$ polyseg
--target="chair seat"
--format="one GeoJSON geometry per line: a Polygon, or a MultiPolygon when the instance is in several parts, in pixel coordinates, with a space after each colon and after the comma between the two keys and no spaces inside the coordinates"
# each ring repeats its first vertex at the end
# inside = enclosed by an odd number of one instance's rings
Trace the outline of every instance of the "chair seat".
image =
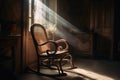
{"type": "MultiPolygon", "coordinates": [[[[67,55],[68,51],[69,50],[64,50],[60,51],[57,51],[55,55],[57,56],[64,55],[65,55],[65,52],[67,55]]],[[[45,57],[47,57],[48,56],[46,52],[45,52],[41,54],[40,55],[40,56],[45,57]]],[[[51,54],[53,52],[52,50],[51,54]]]]}

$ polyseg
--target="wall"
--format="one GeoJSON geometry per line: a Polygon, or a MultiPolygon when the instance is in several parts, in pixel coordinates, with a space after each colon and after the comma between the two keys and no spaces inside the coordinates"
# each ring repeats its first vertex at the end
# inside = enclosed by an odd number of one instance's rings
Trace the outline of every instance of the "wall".
{"type": "MultiPolygon", "coordinates": [[[[8,25],[10,22],[14,22],[16,26],[16,30],[15,30],[14,34],[18,34],[21,35],[21,0],[1,0],[0,3],[0,23],[2,24],[3,21],[7,26],[2,26],[5,27],[10,27],[12,26],[8,25]]],[[[22,72],[20,71],[21,69],[21,37],[19,37],[17,42],[16,45],[15,52],[16,52],[15,56],[16,68],[16,72],[22,72]]]]}
{"type": "Polygon", "coordinates": [[[112,0],[58,0],[59,2],[59,14],[63,17],[69,21],[79,29],[83,33],[74,34],[78,39],[79,43],[76,43],[76,46],[79,48],[74,48],[74,53],[79,54],[86,55],[90,55],[94,57],[99,58],[112,59],[113,53],[113,28],[114,20],[113,22],[114,16],[114,1],[112,0]]]}

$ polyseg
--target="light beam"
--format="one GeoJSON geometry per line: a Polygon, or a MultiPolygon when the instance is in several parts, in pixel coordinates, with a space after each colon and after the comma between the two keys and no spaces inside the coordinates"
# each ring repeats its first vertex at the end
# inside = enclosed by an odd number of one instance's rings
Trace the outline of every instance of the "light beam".
{"type": "Polygon", "coordinates": [[[38,0],[34,0],[36,1],[35,9],[35,13],[34,11],[35,15],[35,18],[36,22],[34,23],[42,22],[40,21],[45,21],[44,23],[46,24],[41,24],[46,27],[47,27],[47,28],[52,30],[52,33],[55,33],[52,35],[55,35],[65,39],[73,46],[77,48],[79,48],[75,45],[77,44],[78,45],[82,44],[80,40],[77,36],[76,34],[83,33],[83,32],[79,30],[76,26],[73,25],[69,22],[60,16],[55,12],[51,9],[45,5],[45,4],[38,0]],[[41,15],[43,16],[40,16],[41,15]]]}

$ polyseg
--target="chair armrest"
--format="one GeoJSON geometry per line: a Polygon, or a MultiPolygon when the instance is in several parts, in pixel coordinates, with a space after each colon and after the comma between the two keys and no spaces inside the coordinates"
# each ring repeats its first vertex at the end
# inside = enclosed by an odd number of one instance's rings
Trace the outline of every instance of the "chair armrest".
{"type": "Polygon", "coordinates": [[[46,52],[48,56],[56,54],[58,45],[57,44],[55,41],[50,40],[41,44],[38,44],[38,46],[43,46],[47,44],[52,43],[54,47],[54,49],[50,50],[49,49],[44,52],[46,52]]]}
{"type": "Polygon", "coordinates": [[[60,39],[56,41],[54,42],[56,42],[58,46],[58,50],[65,50],[63,49],[68,50],[69,48],[69,43],[64,39],[60,39]],[[64,45],[64,46],[63,47],[63,45],[64,45]]]}

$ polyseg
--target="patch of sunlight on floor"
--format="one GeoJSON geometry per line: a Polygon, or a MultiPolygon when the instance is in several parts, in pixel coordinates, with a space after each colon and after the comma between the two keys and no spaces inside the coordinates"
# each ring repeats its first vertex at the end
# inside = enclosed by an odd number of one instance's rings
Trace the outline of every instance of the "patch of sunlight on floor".
{"type": "MultiPolygon", "coordinates": [[[[72,72],[79,74],[85,75],[86,76],[95,80],[115,80],[113,78],[100,74],[87,70],[79,68],[75,69],[73,69],[72,72]]],[[[70,74],[68,74],[72,76],[74,75],[70,74]]]]}
{"type": "Polygon", "coordinates": [[[44,74],[53,75],[58,74],[58,70],[45,69],[41,69],[40,72],[44,74]]]}

